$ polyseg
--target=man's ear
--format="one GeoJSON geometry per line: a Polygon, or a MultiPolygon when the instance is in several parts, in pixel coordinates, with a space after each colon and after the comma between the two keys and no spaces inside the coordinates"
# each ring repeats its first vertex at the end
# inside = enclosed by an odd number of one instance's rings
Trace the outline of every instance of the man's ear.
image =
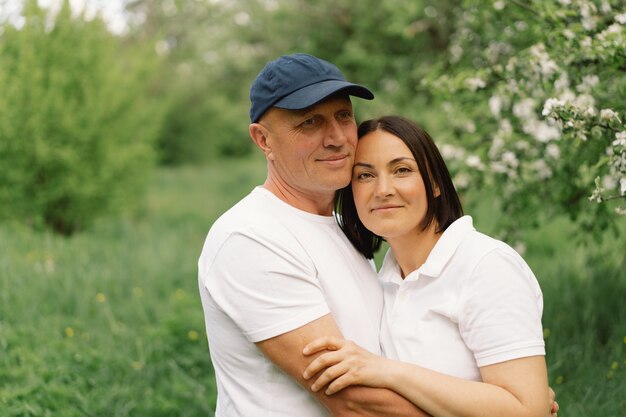
{"type": "Polygon", "coordinates": [[[253,123],[249,125],[249,133],[251,138],[257,147],[259,147],[263,152],[268,160],[273,160],[274,157],[272,151],[272,144],[269,139],[269,130],[260,124],[258,123],[253,123]]]}

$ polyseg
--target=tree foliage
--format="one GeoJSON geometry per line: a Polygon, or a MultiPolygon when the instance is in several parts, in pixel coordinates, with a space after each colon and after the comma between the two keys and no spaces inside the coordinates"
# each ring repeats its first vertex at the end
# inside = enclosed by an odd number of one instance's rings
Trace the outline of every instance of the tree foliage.
{"type": "Polygon", "coordinates": [[[42,9],[32,0],[25,3],[23,26],[19,29],[5,22],[0,37],[0,158],[0,218],[22,219],[37,224],[45,224],[62,233],[69,234],[86,226],[100,215],[128,206],[140,191],[154,161],[153,140],[159,128],[162,111],[159,105],[149,100],[148,81],[155,61],[136,50],[126,51],[120,39],[111,34],[100,19],[87,20],[82,16],[73,17],[67,0],[55,17],[42,9]]]}
{"type": "Polygon", "coordinates": [[[438,96],[455,133],[457,147],[447,146],[447,155],[458,172],[456,184],[464,188],[489,187],[498,195],[505,218],[502,226],[512,231],[559,213],[566,213],[586,231],[598,235],[626,212],[626,129],[623,124],[626,108],[626,15],[623,1],[594,1],[582,0],[491,2],[488,8],[483,2],[465,0],[457,11],[454,30],[446,57],[421,86],[438,96]]]}

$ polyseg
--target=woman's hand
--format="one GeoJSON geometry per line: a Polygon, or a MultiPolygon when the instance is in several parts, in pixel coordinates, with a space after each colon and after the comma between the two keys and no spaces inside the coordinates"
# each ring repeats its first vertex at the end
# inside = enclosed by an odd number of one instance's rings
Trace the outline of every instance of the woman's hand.
{"type": "Polygon", "coordinates": [[[302,375],[307,380],[321,372],[311,387],[312,391],[317,392],[325,386],[330,383],[325,393],[331,395],[351,385],[362,385],[372,387],[385,387],[385,379],[388,375],[385,363],[390,361],[369,352],[350,341],[335,337],[323,337],[310,342],[303,350],[303,355],[310,355],[325,350],[330,351],[319,356],[309,364],[302,375]]]}

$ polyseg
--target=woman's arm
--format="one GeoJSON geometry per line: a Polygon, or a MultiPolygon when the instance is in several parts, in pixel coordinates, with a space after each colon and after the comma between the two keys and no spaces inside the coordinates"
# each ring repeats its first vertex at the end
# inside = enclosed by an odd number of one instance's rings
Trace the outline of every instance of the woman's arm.
{"type": "Polygon", "coordinates": [[[326,337],[315,340],[305,347],[304,354],[309,355],[326,349],[332,351],[319,356],[308,366],[303,375],[306,380],[320,373],[311,389],[317,392],[327,385],[326,394],[330,395],[350,385],[360,385],[387,388],[400,394],[431,415],[439,417],[501,416],[514,417],[547,417],[552,412],[553,402],[550,398],[547,382],[544,356],[535,356],[508,361],[480,368],[483,382],[470,381],[447,375],[414,365],[386,359],[368,352],[353,343],[339,338],[326,337]]]}

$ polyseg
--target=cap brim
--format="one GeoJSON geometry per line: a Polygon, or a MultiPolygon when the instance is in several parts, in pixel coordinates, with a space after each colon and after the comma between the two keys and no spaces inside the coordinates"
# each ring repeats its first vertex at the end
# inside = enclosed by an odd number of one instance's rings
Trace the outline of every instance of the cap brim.
{"type": "Polygon", "coordinates": [[[363,86],[339,80],[329,80],[310,85],[302,88],[277,101],[273,106],[275,107],[293,110],[300,110],[311,106],[336,93],[342,92],[347,94],[369,100],[373,100],[374,96],[370,90],[363,86]]]}

